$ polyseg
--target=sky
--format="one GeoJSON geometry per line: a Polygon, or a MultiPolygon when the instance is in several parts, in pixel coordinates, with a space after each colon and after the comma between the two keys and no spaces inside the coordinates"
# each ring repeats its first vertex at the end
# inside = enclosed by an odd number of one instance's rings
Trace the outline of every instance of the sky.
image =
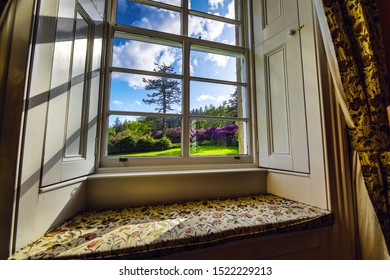
{"type": "MultiPolygon", "coordinates": [[[[156,68],[155,63],[160,64],[173,65],[175,73],[182,74],[182,50],[180,46],[170,46],[159,43],[151,43],[121,38],[119,33],[114,39],[113,60],[113,66],[117,67],[150,71],[156,68]]],[[[156,8],[135,3],[125,0],[118,0],[117,23],[176,34],[180,34],[180,13],[156,8]]],[[[152,78],[139,75],[113,72],[111,80],[110,110],[141,112],[155,112],[156,105],[147,105],[142,101],[150,91],[146,91],[142,78],[152,78]]],[[[192,50],[190,56],[190,70],[191,76],[218,79],[232,81],[236,81],[236,57],[192,50]]],[[[206,40],[235,45],[235,26],[221,22],[213,21],[201,17],[189,16],[189,36],[206,40]]],[[[190,85],[190,110],[212,104],[217,107],[225,101],[230,99],[230,95],[235,91],[235,86],[198,82],[193,81],[190,85]]],[[[202,12],[234,19],[234,0],[191,0],[189,4],[191,9],[202,12]]],[[[180,6],[181,0],[153,0],[173,5],[180,6]]],[[[170,113],[177,114],[182,113],[179,105],[170,113]]],[[[110,124],[114,121],[110,118],[110,124]]]]}

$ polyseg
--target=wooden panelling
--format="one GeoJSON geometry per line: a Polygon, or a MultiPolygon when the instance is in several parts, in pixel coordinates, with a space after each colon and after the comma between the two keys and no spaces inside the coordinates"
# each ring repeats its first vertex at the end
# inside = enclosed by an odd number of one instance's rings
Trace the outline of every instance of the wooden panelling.
{"type": "Polygon", "coordinates": [[[286,62],[285,47],[283,44],[282,48],[276,50],[269,54],[265,54],[266,58],[266,79],[268,94],[268,109],[269,123],[268,130],[270,145],[270,155],[290,155],[290,133],[288,95],[286,84],[287,86],[286,67],[286,62]]]}

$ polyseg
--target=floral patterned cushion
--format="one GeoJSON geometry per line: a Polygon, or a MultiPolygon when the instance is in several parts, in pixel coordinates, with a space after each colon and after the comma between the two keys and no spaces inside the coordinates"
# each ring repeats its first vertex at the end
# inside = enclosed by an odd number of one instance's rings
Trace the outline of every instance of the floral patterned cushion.
{"type": "Polygon", "coordinates": [[[142,259],[162,256],[169,253],[221,244],[227,241],[278,233],[282,233],[328,226],[333,223],[333,215],[328,211],[269,194],[229,199],[200,201],[112,210],[92,211],[83,211],[61,225],[49,231],[42,237],[13,254],[9,259],[85,259],[108,258],[142,259]]]}

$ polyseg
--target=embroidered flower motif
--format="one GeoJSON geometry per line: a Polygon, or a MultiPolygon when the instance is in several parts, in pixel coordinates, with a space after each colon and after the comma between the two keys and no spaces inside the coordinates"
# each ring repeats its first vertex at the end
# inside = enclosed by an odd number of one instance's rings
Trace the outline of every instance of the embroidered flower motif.
{"type": "Polygon", "coordinates": [[[97,235],[96,233],[88,233],[79,237],[86,239],[84,240],[89,241],[94,239],[98,236],[97,235]]]}
{"type": "Polygon", "coordinates": [[[153,215],[149,218],[152,220],[158,220],[162,217],[158,215],[157,215],[153,215]]]}
{"type": "Polygon", "coordinates": [[[96,239],[98,240],[95,240],[91,242],[87,245],[87,248],[91,249],[91,248],[95,247],[101,243],[102,243],[102,240],[100,239],[96,239]]]}
{"type": "Polygon", "coordinates": [[[183,223],[180,223],[176,226],[180,229],[182,229],[186,227],[187,226],[183,223]]]}
{"type": "Polygon", "coordinates": [[[134,238],[139,236],[142,235],[143,232],[141,231],[135,231],[133,232],[129,235],[131,238],[134,238]]]}
{"type": "Polygon", "coordinates": [[[195,229],[193,227],[189,227],[185,229],[185,231],[187,234],[191,234],[195,232],[195,229]]]}
{"type": "Polygon", "coordinates": [[[261,222],[265,222],[265,219],[261,217],[258,217],[257,216],[256,221],[261,222]]]}
{"type": "Polygon", "coordinates": [[[53,237],[60,234],[67,232],[67,230],[65,229],[55,229],[51,231],[46,234],[49,237],[53,237]]]}
{"type": "Polygon", "coordinates": [[[224,215],[222,213],[218,212],[214,212],[212,215],[213,218],[217,219],[222,217],[224,215]]]}
{"type": "Polygon", "coordinates": [[[127,225],[131,223],[131,219],[129,218],[124,218],[120,220],[119,225],[124,226],[122,225],[127,225]]]}
{"type": "Polygon", "coordinates": [[[191,211],[189,210],[182,210],[184,211],[180,211],[179,214],[179,215],[183,216],[191,214],[191,211]]]}
{"type": "Polygon", "coordinates": [[[73,221],[65,225],[67,228],[76,228],[81,225],[81,223],[77,221],[73,221]]]}
{"type": "Polygon", "coordinates": [[[109,218],[111,219],[107,219],[103,221],[102,220],[102,225],[108,225],[112,223],[114,223],[118,221],[119,221],[119,219],[109,218]]]}

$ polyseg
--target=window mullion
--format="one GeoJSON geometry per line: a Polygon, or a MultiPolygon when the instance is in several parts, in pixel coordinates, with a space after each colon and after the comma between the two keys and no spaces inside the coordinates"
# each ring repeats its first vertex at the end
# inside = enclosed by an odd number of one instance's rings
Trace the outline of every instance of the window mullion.
{"type": "MultiPolygon", "coordinates": [[[[177,6],[161,2],[146,0],[127,0],[139,4],[151,6],[153,7],[165,9],[173,11],[180,12],[181,8],[177,6]]],[[[186,2],[188,1],[184,1],[182,2],[186,2]]]]}
{"type": "Polygon", "coordinates": [[[111,67],[110,70],[110,72],[118,72],[132,74],[143,75],[157,77],[162,77],[174,79],[182,79],[183,75],[177,74],[170,74],[158,72],[147,71],[145,70],[133,69],[118,67],[111,67]]]}
{"type": "Polygon", "coordinates": [[[118,3],[119,0],[112,0],[114,1],[109,1],[108,6],[107,4],[108,8],[107,14],[108,16],[108,21],[110,25],[111,26],[115,25],[116,20],[116,16],[118,3]]]}
{"type": "Polygon", "coordinates": [[[188,1],[182,1],[182,13],[181,17],[182,21],[182,33],[181,35],[185,37],[188,37],[188,16],[189,12],[188,1]]]}
{"type": "Polygon", "coordinates": [[[208,115],[199,115],[193,114],[195,115],[191,115],[191,118],[205,119],[212,120],[229,121],[243,121],[247,122],[251,119],[247,117],[224,117],[208,115]]]}
{"type": "Polygon", "coordinates": [[[247,83],[245,82],[235,81],[221,80],[217,79],[207,78],[193,76],[189,79],[192,81],[202,82],[209,83],[214,83],[228,85],[236,86],[240,86],[247,87],[247,83]]]}
{"type": "Polygon", "coordinates": [[[205,12],[201,12],[194,10],[192,10],[188,12],[190,13],[190,14],[195,16],[209,19],[213,20],[230,24],[235,25],[240,25],[240,21],[237,20],[224,17],[211,14],[203,13],[205,12]]]}
{"type": "Polygon", "coordinates": [[[145,41],[146,42],[164,44],[170,46],[174,46],[178,47],[183,39],[181,35],[171,34],[159,31],[152,30],[140,28],[141,27],[128,26],[120,24],[116,24],[113,28],[118,37],[133,40],[145,41]]]}
{"type": "Polygon", "coordinates": [[[110,115],[132,116],[143,116],[147,117],[148,116],[158,118],[181,118],[182,116],[182,114],[159,113],[149,112],[145,112],[129,111],[125,111],[109,110],[108,113],[110,115]]]}
{"type": "Polygon", "coordinates": [[[183,114],[182,131],[182,154],[183,158],[189,158],[189,125],[190,95],[190,85],[189,81],[190,69],[190,59],[189,55],[190,51],[190,42],[187,38],[188,34],[188,11],[189,13],[188,1],[182,1],[182,13],[181,17],[182,23],[182,27],[183,45],[183,53],[182,57],[183,61],[183,69],[182,92],[182,110],[183,114]]]}

